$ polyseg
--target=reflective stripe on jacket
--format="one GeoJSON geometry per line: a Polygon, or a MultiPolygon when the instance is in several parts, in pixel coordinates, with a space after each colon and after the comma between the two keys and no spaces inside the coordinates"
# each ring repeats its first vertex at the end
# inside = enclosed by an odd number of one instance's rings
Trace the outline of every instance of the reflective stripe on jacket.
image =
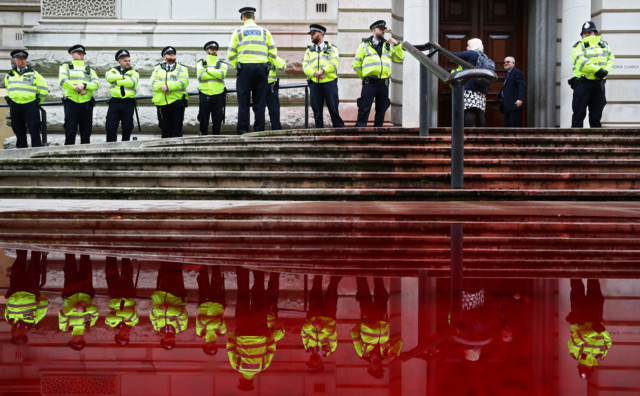
{"type": "Polygon", "coordinates": [[[215,95],[223,93],[225,87],[224,80],[227,74],[228,69],[228,65],[224,62],[219,61],[217,56],[212,55],[208,55],[206,60],[200,59],[197,63],[196,70],[199,87],[200,92],[209,95],[215,95]]]}
{"type": "Polygon", "coordinates": [[[64,300],[64,306],[59,313],[59,329],[64,332],[71,330],[73,335],[82,335],[88,327],[94,326],[98,318],[99,314],[97,306],[92,303],[92,299],[88,294],[82,293],[75,293],[64,300]],[[86,303],[85,312],[80,312],[76,311],[75,305],[82,302],[86,303]]]}
{"type": "Polygon", "coordinates": [[[352,340],[356,351],[360,357],[368,359],[371,353],[379,346],[382,357],[386,357],[390,354],[399,355],[402,347],[402,341],[396,337],[390,341],[390,330],[389,323],[385,321],[380,321],[371,323],[367,323],[360,321],[352,330],[352,340]]]}
{"type": "Polygon", "coordinates": [[[170,104],[178,100],[184,99],[188,100],[187,87],[189,83],[189,77],[188,68],[176,62],[174,68],[168,72],[165,67],[166,63],[156,65],[150,78],[150,82],[154,92],[152,102],[157,106],[162,106],[170,104]],[[164,93],[161,88],[166,85],[170,92],[164,93]]]}
{"type": "Polygon", "coordinates": [[[277,71],[280,70],[284,70],[286,66],[286,61],[283,59],[279,57],[275,58],[277,59],[271,61],[271,66],[268,77],[268,83],[271,84],[277,81],[277,71]]]}
{"type": "Polygon", "coordinates": [[[339,56],[338,48],[334,45],[326,42],[326,46],[323,50],[319,52],[315,50],[315,46],[309,46],[306,51],[303,63],[303,70],[308,79],[317,83],[322,83],[332,81],[338,78],[337,74],[338,70],[339,56]],[[325,78],[319,79],[312,75],[319,70],[324,70],[324,74],[325,78]]]}
{"type": "Polygon", "coordinates": [[[404,59],[404,54],[402,46],[400,44],[392,47],[387,41],[383,41],[382,55],[379,55],[373,45],[372,37],[363,40],[357,50],[353,64],[353,68],[361,79],[372,76],[382,79],[390,77],[391,71],[391,62],[398,63],[402,63],[404,59]]]}
{"type": "Polygon", "coordinates": [[[94,91],[98,90],[99,86],[99,80],[95,70],[85,65],[85,62],[81,60],[73,60],[71,64],[65,63],[59,66],[59,85],[63,88],[65,97],[76,103],[86,103],[92,99],[94,91]],[[82,94],[73,90],[78,84],[85,84],[86,94],[82,94]]]}
{"type": "Polygon", "coordinates": [[[196,320],[196,334],[200,337],[205,336],[205,340],[207,343],[216,341],[218,335],[222,335],[227,333],[226,323],[224,319],[224,308],[222,304],[214,302],[206,302],[198,306],[198,314],[196,320]]]}
{"type": "Polygon", "coordinates": [[[186,300],[163,291],[155,291],[152,295],[153,306],[150,312],[150,319],[156,332],[160,332],[167,325],[173,326],[176,332],[176,334],[186,329],[188,324],[188,313],[186,309],[186,300]],[[161,309],[162,305],[166,305],[166,312],[161,309]]]}
{"type": "Polygon", "coordinates": [[[139,73],[134,69],[130,69],[123,73],[123,69],[119,66],[111,69],[104,75],[110,86],[110,93],[113,98],[134,98],[137,92],[139,80],[139,73]]]}
{"type": "Polygon", "coordinates": [[[48,307],[48,301],[41,292],[38,297],[32,293],[24,291],[20,291],[11,295],[7,300],[5,311],[5,319],[8,323],[20,321],[30,324],[37,324],[46,314],[48,307]]]}
{"type": "Polygon", "coordinates": [[[229,43],[228,50],[229,61],[232,66],[236,67],[236,63],[266,63],[277,58],[277,48],[274,43],[270,32],[266,29],[256,24],[254,20],[247,19],[242,27],[235,30],[232,35],[229,43]]]}
{"type": "Polygon", "coordinates": [[[600,333],[593,330],[591,321],[584,324],[586,325],[571,325],[571,336],[568,345],[569,351],[572,356],[582,364],[588,366],[598,366],[598,361],[605,358],[612,343],[610,333],[606,330],[600,333]]]}
{"type": "Polygon", "coordinates": [[[38,100],[39,103],[43,102],[49,92],[46,81],[42,75],[29,67],[20,74],[15,68],[6,74],[4,81],[7,93],[10,99],[16,103],[23,104],[38,100]]]}
{"type": "Polygon", "coordinates": [[[109,307],[109,311],[105,319],[105,324],[111,327],[115,327],[122,323],[133,328],[139,321],[135,299],[131,298],[115,298],[110,300],[109,307]]]}
{"type": "Polygon", "coordinates": [[[571,54],[571,59],[573,70],[573,76],[578,78],[583,77],[592,80],[596,80],[595,73],[601,68],[609,72],[612,70],[615,58],[608,45],[605,41],[602,41],[600,36],[587,36],[573,46],[571,54]]]}
{"type": "Polygon", "coordinates": [[[320,316],[314,316],[306,321],[303,326],[301,332],[302,340],[305,350],[317,353],[323,356],[327,356],[336,351],[337,347],[337,339],[336,320],[328,317],[320,316]],[[314,324],[318,323],[319,330],[314,324]]]}

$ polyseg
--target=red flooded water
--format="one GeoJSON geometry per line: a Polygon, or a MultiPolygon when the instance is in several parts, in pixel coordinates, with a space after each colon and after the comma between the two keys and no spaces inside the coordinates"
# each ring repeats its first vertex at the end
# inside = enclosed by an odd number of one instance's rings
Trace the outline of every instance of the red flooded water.
{"type": "Polygon", "coordinates": [[[43,257],[26,251],[6,250],[7,295],[19,291],[42,292],[48,304],[44,318],[26,330],[28,344],[13,345],[11,325],[1,322],[1,394],[92,395],[230,394],[291,395],[628,395],[640,393],[640,308],[640,281],[633,279],[594,279],[476,278],[433,277],[426,270],[413,277],[370,277],[363,270],[359,277],[260,272],[231,266],[214,267],[140,260],[129,261],[96,255],[85,256],[48,253],[46,271],[40,271],[43,257]],[[68,346],[73,334],[60,331],[61,312],[77,292],[88,296],[82,310],[89,314],[95,305],[98,319],[75,322],[77,329],[85,325],[84,348],[78,351],[68,346]],[[111,298],[133,297],[140,321],[131,328],[127,346],[116,345],[117,329],[105,324],[111,298]],[[210,320],[209,347],[216,355],[205,354],[206,338],[197,336],[198,322],[210,320]],[[165,334],[176,332],[174,349],[167,350],[160,344],[165,334]],[[572,338],[582,362],[581,368],[567,346],[572,338]],[[224,306],[222,317],[215,308],[199,311],[202,303],[224,306]],[[239,391],[238,385],[254,390],[239,391]],[[221,280],[212,268],[220,269],[221,280]],[[174,323],[173,330],[163,324],[174,323]]]}

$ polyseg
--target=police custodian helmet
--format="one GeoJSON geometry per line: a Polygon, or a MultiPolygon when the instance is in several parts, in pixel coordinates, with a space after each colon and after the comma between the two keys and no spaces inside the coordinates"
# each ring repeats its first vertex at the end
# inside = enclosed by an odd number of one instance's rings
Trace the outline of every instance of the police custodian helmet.
{"type": "Polygon", "coordinates": [[[581,34],[586,33],[584,32],[595,31],[597,34],[598,32],[597,28],[595,24],[595,23],[591,21],[586,21],[582,26],[581,34]]]}

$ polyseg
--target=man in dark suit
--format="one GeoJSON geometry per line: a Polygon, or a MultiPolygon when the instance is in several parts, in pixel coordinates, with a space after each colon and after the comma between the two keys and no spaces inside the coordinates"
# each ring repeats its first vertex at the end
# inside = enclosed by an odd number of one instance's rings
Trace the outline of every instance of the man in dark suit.
{"type": "Polygon", "coordinates": [[[505,78],[503,87],[499,94],[501,101],[500,110],[504,115],[504,127],[521,127],[521,112],[524,104],[526,84],[523,72],[519,69],[515,67],[515,59],[509,56],[504,59],[504,69],[507,70],[507,75],[505,78]]]}

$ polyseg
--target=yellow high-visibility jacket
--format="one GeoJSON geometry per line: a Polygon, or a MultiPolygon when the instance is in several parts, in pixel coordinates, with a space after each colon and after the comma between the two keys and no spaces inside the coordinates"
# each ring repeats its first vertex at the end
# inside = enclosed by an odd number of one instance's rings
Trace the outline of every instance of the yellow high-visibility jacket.
{"type": "Polygon", "coordinates": [[[152,295],[153,306],[150,312],[150,317],[153,327],[156,332],[160,332],[166,325],[170,325],[174,327],[176,334],[186,329],[188,325],[188,313],[186,307],[186,299],[181,298],[169,293],[162,291],[155,291],[152,295]],[[166,312],[161,309],[161,305],[167,305],[167,308],[166,312]]]}
{"type": "Polygon", "coordinates": [[[595,73],[601,68],[609,72],[612,70],[615,58],[608,45],[605,41],[602,41],[600,36],[587,36],[573,46],[571,54],[571,59],[573,71],[573,76],[579,78],[584,77],[590,80],[596,80],[595,73]]]}
{"type": "Polygon", "coordinates": [[[152,102],[157,106],[164,106],[183,99],[188,100],[187,89],[189,82],[189,75],[188,68],[176,62],[174,67],[171,71],[167,71],[166,66],[166,62],[155,66],[150,79],[150,83],[154,91],[152,102]],[[169,90],[168,94],[162,91],[162,87],[166,85],[169,90]]]}
{"type": "Polygon", "coordinates": [[[110,300],[109,307],[109,311],[105,319],[106,324],[111,327],[115,327],[122,323],[133,328],[139,321],[135,299],[131,298],[115,298],[110,300]]]}
{"type": "Polygon", "coordinates": [[[232,35],[228,47],[229,62],[234,68],[238,63],[265,63],[277,59],[277,48],[274,43],[270,32],[266,29],[256,24],[254,20],[247,19],[242,27],[235,30],[232,35]]]}
{"type": "Polygon", "coordinates": [[[224,308],[222,304],[214,302],[205,302],[198,307],[198,314],[196,320],[196,334],[200,337],[205,336],[205,340],[207,343],[216,341],[218,335],[222,335],[227,333],[226,323],[224,319],[224,308]]]}
{"type": "Polygon", "coordinates": [[[71,330],[73,335],[83,335],[86,329],[92,326],[94,326],[97,321],[99,314],[97,306],[92,303],[92,299],[88,294],[82,293],[76,293],[65,299],[63,308],[59,313],[59,329],[64,332],[71,330]],[[75,305],[81,302],[86,303],[86,307],[84,312],[80,312],[76,311],[75,305]]]}
{"type": "Polygon", "coordinates": [[[382,358],[393,354],[399,356],[403,344],[401,339],[397,337],[390,339],[390,328],[389,323],[385,321],[381,321],[370,323],[361,321],[352,328],[352,340],[356,351],[360,357],[368,359],[370,355],[376,348],[379,345],[382,358]]]}
{"type": "Polygon", "coordinates": [[[305,350],[315,352],[323,356],[327,356],[336,351],[337,345],[337,339],[336,320],[328,317],[320,316],[315,316],[305,321],[301,331],[302,340],[305,350]],[[318,328],[314,325],[318,323],[320,328],[318,328]]]}
{"type": "Polygon", "coordinates": [[[319,52],[315,49],[315,45],[310,46],[307,48],[303,62],[303,70],[308,79],[317,83],[323,83],[332,81],[338,78],[337,73],[338,73],[339,53],[336,46],[327,42],[325,48],[319,52]],[[324,74],[325,78],[319,79],[312,75],[319,70],[324,70],[324,74]]]}
{"type": "Polygon", "coordinates": [[[20,291],[13,294],[8,298],[4,314],[5,320],[9,323],[13,323],[20,321],[30,324],[37,324],[46,314],[48,307],[48,301],[42,292],[37,296],[32,293],[24,291],[20,291]]]}
{"type": "Polygon", "coordinates": [[[224,80],[227,74],[228,68],[227,63],[220,61],[217,56],[211,55],[207,55],[207,58],[198,60],[196,68],[197,77],[199,84],[199,88],[200,92],[209,95],[215,95],[223,93],[225,87],[224,80]]]}
{"type": "Polygon", "coordinates": [[[230,364],[234,369],[242,374],[244,378],[248,379],[252,378],[257,374],[267,369],[270,365],[273,359],[276,349],[276,342],[284,337],[284,330],[277,329],[273,331],[267,336],[238,336],[235,331],[229,334],[226,348],[230,364]]]}
{"type": "Polygon", "coordinates": [[[137,92],[139,80],[139,74],[136,70],[132,68],[125,71],[119,66],[109,69],[105,75],[106,80],[110,83],[110,93],[113,98],[134,98],[137,92]]]}
{"type": "Polygon", "coordinates": [[[38,100],[38,103],[43,102],[49,92],[47,83],[43,76],[32,68],[28,67],[20,73],[15,68],[6,74],[4,82],[9,97],[14,103],[23,104],[38,100]]]}
{"type": "Polygon", "coordinates": [[[570,355],[582,364],[588,366],[597,366],[599,361],[605,358],[612,343],[610,333],[606,330],[601,333],[599,333],[592,329],[592,322],[588,322],[583,325],[579,325],[575,324],[571,325],[571,336],[568,345],[570,355]]]}
{"type": "Polygon", "coordinates": [[[353,69],[361,79],[368,77],[376,77],[381,79],[388,78],[391,73],[391,62],[398,63],[402,63],[404,59],[404,53],[401,44],[393,46],[386,41],[383,43],[382,54],[378,55],[373,44],[372,37],[363,40],[357,50],[353,64],[353,69]]]}
{"type": "Polygon", "coordinates": [[[283,58],[278,57],[270,63],[272,64],[272,65],[269,72],[268,79],[268,83],[271,84],[277,81],[277,71],[280,70],[284,70],[286,66],[286,62],[283,58]]]}
{"type": "Polygon", "coordinates": [[[84,103],[88,102],[92,99],[94,91],[98,90],[99,86],[99,80],[95,70],[85,65],[84,60],[73,60],[70,64],[68,63],[61,64],[59,68],[59,85],[63,88],[65,97],[76,103],[84,103]],[[78,92],[74,91],[74,88],[79,84],[85,84],[87,93],[84,95],[78,92]]]}

